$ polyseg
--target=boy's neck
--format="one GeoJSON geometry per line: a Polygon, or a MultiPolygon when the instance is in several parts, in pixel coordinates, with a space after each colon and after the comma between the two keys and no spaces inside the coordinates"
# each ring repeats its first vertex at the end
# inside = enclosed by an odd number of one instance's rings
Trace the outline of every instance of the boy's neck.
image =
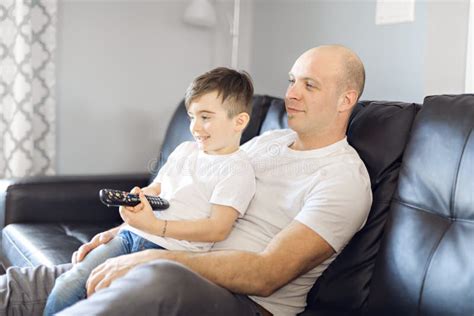
{"type": "Polygon", "coordinates": [[[208,152],[203,150],[203,152],[209,155],[228,155],[233,153],[239,150],[240,146],[240,141],[241,137],[239,137],[234,144],[231,145],[225,148],[224,150],[220,151],[217,153],[213,151],[214,152],[208,152]]]}

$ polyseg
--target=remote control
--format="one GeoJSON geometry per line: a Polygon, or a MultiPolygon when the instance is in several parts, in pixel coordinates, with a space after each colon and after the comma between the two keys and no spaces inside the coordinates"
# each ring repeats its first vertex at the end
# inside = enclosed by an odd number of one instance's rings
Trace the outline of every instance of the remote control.
{"type": "MultiPolygon", "coordinates": [[[[120,206],[137,206],[140,202],[139,196],[136,194],[132,194],[128,192],[119,190],[109,189],[101,189],[99,193],[100,198],[101,202],[109,207],[120,206]]],[[[169,202],[166,200],[158,196],[151,196],[145,195],[153,210],[163,210],[169,208],[169,202]]]]}

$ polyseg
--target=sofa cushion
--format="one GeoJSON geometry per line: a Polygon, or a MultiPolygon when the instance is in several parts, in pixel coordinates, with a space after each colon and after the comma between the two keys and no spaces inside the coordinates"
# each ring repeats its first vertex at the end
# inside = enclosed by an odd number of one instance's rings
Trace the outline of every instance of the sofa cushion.
{"type": "Polygon", "coordinates": [[[474,315],[474,209],[474,95],[453,95],[426,97],[422,109],[416,119],[408,146],[405,153],[398,186],[387,223],[385,237],[378,255],[372,283],[370,287],[369,310],[371,315],[474,315]]]}
{"type": "Polygon", "coordinates": [[[2,230],[2,244],[4,259],[7,266],[13,263],[18,266],[52,265],[71,262],[71,254],[80,247],[83,243],[87,242],[96,234],[118,225],[113,223],[108,224],[80,223],[60,224],[36,223],[32,224],[28,223],[17,223],[9,225],[2,230]]]}
{"type": "Polygon", "coordinates": [[[393,102],[361,102],[355,107],[348,130],[348,142],[355,148],[366,165],[370,176],[373,194],[373,202],[366,225],[354,237],[342,252],[317,281],[308,296],[308,311],[329,309],[337,314],[345,314],[356,315],[361,313],[366,309],[370,283],[377,253],[391,199],[396,187],[402,157],[414,119],[419,108],[418,104],[393,102]]]}

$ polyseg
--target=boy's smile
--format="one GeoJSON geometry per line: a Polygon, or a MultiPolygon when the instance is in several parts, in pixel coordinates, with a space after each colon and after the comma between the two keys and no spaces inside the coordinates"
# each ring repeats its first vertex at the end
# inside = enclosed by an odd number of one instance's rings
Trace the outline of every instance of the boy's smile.
{"type": "Polygon", "coordinates": [[[222,100],[216,90],[199,97],[192,101],[188,109],[188,113],[190,120],[190,130],[200,149],[208,154],[215,155],[229,154],[235,151],[239,148],[240,137],[240,133],[235,127],[235,118],[229,118],[227,110],[224,108],[222,100]]]}

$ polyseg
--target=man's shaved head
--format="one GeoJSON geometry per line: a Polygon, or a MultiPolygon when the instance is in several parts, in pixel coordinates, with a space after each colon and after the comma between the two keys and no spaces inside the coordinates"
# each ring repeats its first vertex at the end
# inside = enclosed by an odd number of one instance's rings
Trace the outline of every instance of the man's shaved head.
{"type": "Polygon", "coordinates": [[[332,67],[335,74],[337,76],[338,84],[341,90],[352,89],[357,90],[359,99],[364,89],[365,79],[365,72],[363,64],[359,57],[351,50],[341,45],[323,45],[311,49],[305,52],[301,57],[306,57],[311,58],[317,55],[320,57],[330,57],[327,62],[332,62],[332,67]]]}

